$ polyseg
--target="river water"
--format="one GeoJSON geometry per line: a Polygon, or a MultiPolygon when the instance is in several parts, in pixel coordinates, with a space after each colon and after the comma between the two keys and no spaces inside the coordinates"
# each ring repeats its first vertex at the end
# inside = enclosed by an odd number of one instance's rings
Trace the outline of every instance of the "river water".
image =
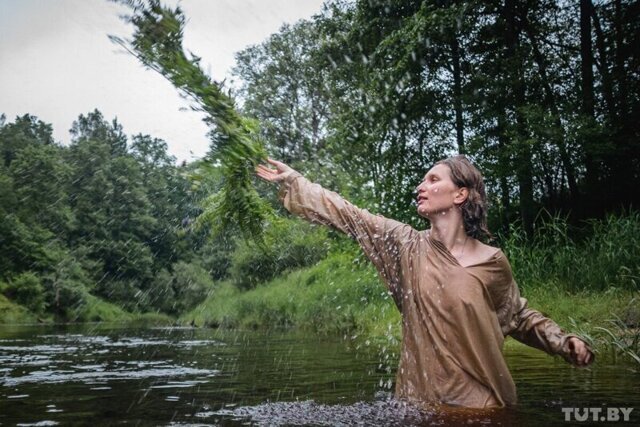
{"type": "Polygon", "coordinates": [[[196,328],[139,328],[87,324],[48,326],[0,326],[0,425],[44,426],[51,425],[173,425],[177,426],[242,425],[518,425],[528,426],[553,425],[603,425],[601,419],[617,408],[634,408],[626,425],[640,425],[640,366],[627,362],[611,363],[601,359],[590,369],[574,369],[563,361],[522,346],[509,347],[506,357],[518,389],[520,403],[515,409],[493,411],[443,410],[422,411],[391,398],[397,360],[397,348],[383,343],[372,343],[350,336],[323,336],[291,331],[231,331],[196,328]],[[588,420],[581,422],[562,408],[577,408],[579,417],[589,413],[588,420]],[[602,408],[593,422],[593,411],[602,408]]]}

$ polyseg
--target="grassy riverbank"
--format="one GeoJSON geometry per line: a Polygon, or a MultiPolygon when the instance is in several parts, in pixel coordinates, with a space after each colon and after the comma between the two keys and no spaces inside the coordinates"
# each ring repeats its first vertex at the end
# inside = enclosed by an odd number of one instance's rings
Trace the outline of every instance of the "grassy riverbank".
{"type": "Polygon", "coordinates": [[[194,322],[198,325],[230,327],[281,327],[294,326],[320,333],[366,333],[373,336],[386,334],[389,329],[394,330],[399,322],[399,315],[390,297],[379,280],[376,272],[363,258],[344,253],[331,255],[314,266],[294,271],[280,276],[249,291],[240,291],[229,282],[222,282],[215,291],[201,304],[180,318],[182,322],[194,322]]]}
{"type": "Polygon", "coordinates": [[[0,294],[0,324],[27,323],[34,323],[38,320],[35,315],[31,313],[28,309],[7,299],[4,295],[0,294]]]}
{"type": "MultiPolygon", "coordinates": [[[[131,313],[126,311],[117,305],[110,303],[87,293],[85,303],[70,310],[64,322],[96,322],[119,323],[166,324],[173,324],[175,319],[167,315],[159,313],[131,313]]],[[[54,323],[58,320],[52,315],[37,315],[31,312],[26,308],[7,299],[4,295],[0,294],[0,324],[7,324],[54,323]]]]}
{"type": "MultiPolygon", "coordinates": [[[[293,326],[321,333],[347,333],[371,340],[398,340],[400,336],[400,315],[373,267],[366,262],[362,256],[341,253],[332,255],[314,266],[294,271],[263,284],[250,291],[239,291],[231,283],[222,282],[204,302],[180,318],[180,322],[206,326],[264,328],[293,326]]],[[[608,320],[616,316],[624,319],[635,316],[631,303],[636,293],[615,288],[602,292],[587,291],[571,293],[552,285],[547,286],[539,285],[522,290],[524,295],[529,301],[529,305],[550,317],[568,331],[577,329],[582,332],[594,333],[597,327],[608,326],[608,320]]]]}
{"type": "MultiPolygon", "coordinates": [[[[619,318],[633,330],[640,322],[640,314],[638,310],[640,271],[640,251],[637,242],[640,237],[640,214],[634,212],[590,222],[581,229],[574,229],[561,217],[541,217],[533,237],[526,239],[520,227],[513,226],[507,238],[501,238],[498,244],[507,254],[522,293],[529,301],[529,305],[550,317],[567,330],[577,329],[587,334],[610,325],[609,319],[619,318]]],[[[375,270],[354,243],[343,245],[315,265],[286,273],[258,284],[254,289],[246,290],[231,281],[219,282],[214,291],[203,303],[181,317],[180,321],[204,325],[235,327],[264,327],[295,326],[319,332],[334,332],[351,331],[373,338],[399,334],[399,314],[375,270]]],[[[260,257],[253,264],[260,265],[260,257]]]]}

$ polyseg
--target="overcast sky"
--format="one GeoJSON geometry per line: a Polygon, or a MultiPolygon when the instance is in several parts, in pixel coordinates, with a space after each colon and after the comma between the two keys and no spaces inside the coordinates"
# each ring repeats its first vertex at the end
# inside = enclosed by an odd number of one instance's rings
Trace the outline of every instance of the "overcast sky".
{"type": "MultiPolygon", "coordinates": [[[[80,115],[98,108],[109,121],[116,116],[128,135],[143,133],[163,139],[168,143],[170,153],[180,161],[202,157],[208,149],[207,129],[196,112],[180,111],[188,106],[170,83],[157,73],[143,68],[136,59],[109,41],[107,34],[129,37],[133,29],[118,18],[127,9],[106,0],[0,0],[0,113],[7,115],[7,121],[13,121],[17,115],[32,114],[53,126],[55,140],[65,144],[69,142],[69,130],[73,121],[80,115]]],[[[249,45],[259,43],[286,23],[292,23],[320,12],[323,0],[182,0],[180,4],[188,20],[185,31],[185,48],[202,57],[201,63],[214,79],[231,78],[230,71],[234,63],[234,53],[249,45]]]]}

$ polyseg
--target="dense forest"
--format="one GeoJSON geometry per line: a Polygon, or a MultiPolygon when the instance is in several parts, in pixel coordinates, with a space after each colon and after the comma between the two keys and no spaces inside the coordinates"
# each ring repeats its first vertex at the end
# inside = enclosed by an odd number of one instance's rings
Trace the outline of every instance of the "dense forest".
{"type": "Polygon", "coordinates": [[[493,229],[503,229],[510,221],[519,220],[530,234],[538,210],[569,213],[576,221],[637,205],[639,172],[640,8],[637,2],[601,2],[507,1],[384,1],[328,2],[322,15],[283,29],[258,46],[251,47],[238,54],[237,73],[244,83],[245,109],[260,119],[274,155],[285,160],[316,165],[325,172],[338,169],[348,172],[349,180],[358,198],[379,202],[379,212],[409,221],[416,218],[411,205],[415,185],[435,160],[457,152],[466,154],[482,168],[492,196],[493,229]]]}
{"type": "MultiPolygon", "coordinates": [[[[608,235],[616,239],[637,236],[640,175],[640,3],[632,1],[469,1],[331,0],[312,19],[285,26],[262,43],[239,51],[234,72],[241,85],[228,91],[240,102],[242,113],[257,120],[267,152],[364,208],[425,228],[415,212],[414,188],[436,160],[459,152],[469,156],[484,173],[490,199],[490,227],[504,243],[517,241],[526,257],[546,246],[567,243],[543,237],[550,229],[544,218],[562,218],[572,239],[608,235]],[[622,217],[616,224],[604,219],[611,213],[622,217]],[[614,228],[602,232],[603,223],[614,228]],[[612,230],[624,222],[626,229],[612,230]]],[[[289,218],[272,224],[266,232],[266,247],[245,240],[233,226],[211,236],[208,224],[197,222],[203,200],[225,183],[218,167],[203,161],[179,165],[167,152],[166,142],[148,135],[127,136],[121,125],[96,111],[81,114],[72,125],[70,145],[53,141],[51,125],[32,115],[0,120],[0,293],[38,315],[90,321],[81,309],[95,296],[134,312],[156,311],[176,316],[196,306],[223,280],[230,280],[240,289],[250,289],[286,270],[311,265],[331,253],[350,250],[342,237],[289,218]]],[[[611,251],[624,249],[625,275],[619,280],[617,263],[600,284],[577,284],[565,267],[555,269],[574,281],[569,288],[607,289],[612,279],[616,285],[637,290],[638,248],[608,240],[611,251]]],[[[262,183],[255,183],[259,193],[278,210],[275,191],[262,183]]]]}

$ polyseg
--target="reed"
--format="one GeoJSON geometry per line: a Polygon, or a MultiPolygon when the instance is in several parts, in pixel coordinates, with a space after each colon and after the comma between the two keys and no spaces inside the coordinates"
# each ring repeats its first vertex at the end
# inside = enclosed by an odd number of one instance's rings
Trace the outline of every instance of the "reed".
{"type": "Polygon", "coordinates": [[[640,364],[640,328],[636,327],[634,328],[630,327],[619,317],[614,315],[614,318],[609,320],[610,327],[601,326],[595,328],[600,334],[595,338],[599,342],[601,346],[609,351],[615,360],[620,355],[630,358],[640,364]]]}
{"type": "Polygon", "coordinates": [[[501,237],[502,246],[510,260],[516,279],[523,288],[552,285],[571,292],[586,291],[603,291],[615,288],[633,291],[640,290],[640,246],[636,244],[640,239],[640,213],[634,211],[620,215],[609,215],[603,220],[589,220],[581,229],[571,229],[565,216],[540,215],[533,239],[527,239],[518,223],[512,226],[508,237],[501,237]],[[582,238],[572,237],[582,235],[582,238]]]}

